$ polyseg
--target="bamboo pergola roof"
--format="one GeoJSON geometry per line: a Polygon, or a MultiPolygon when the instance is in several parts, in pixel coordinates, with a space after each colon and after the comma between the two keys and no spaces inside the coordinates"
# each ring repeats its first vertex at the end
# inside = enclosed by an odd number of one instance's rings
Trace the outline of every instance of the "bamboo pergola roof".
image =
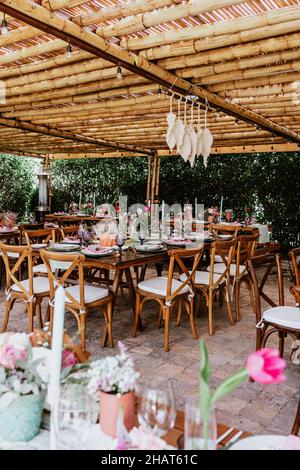
{"type": "MultiPolygon", "coordinates": [[[[209,105],[208,124],[214,137],[214,152],[267,151],[297,150],[300,143],[300,0],[132,0],[95,0],[91,1],[69,0],[0,0],[0,12],[5,13],[9,33],[0,36],[0,89],[6,88],[5,99],[0,99],[0,152],[39,156],[51,155],[55,158],[106,156],[163,155],[168,153],[165,138],[170,89],[176,98],[190,96],[203,105],[209,105]],[[122,79],[117,78],[118,66],[122,71],[122,79]],[[73,50],[71,56],[66,52],[69,44],[73,50]]],[[[177,100],[172,103],[177,112],[177,100]]]]}

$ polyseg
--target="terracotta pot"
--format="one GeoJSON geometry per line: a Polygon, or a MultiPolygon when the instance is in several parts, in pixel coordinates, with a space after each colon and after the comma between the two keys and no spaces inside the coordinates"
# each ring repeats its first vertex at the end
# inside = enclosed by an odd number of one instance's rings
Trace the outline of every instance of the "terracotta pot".
{"type": "Polygon", "coordinates": [[[102,392],[100,392],[100,427],[102,431],[106,434],[114,438],[116,437],[117,429],[117,424],[119,416],[121,406],[123,407],[124,413],[124,424],[128,432],[134,427],[134,418],[135,416],[134,411],[135,395],[134,391],[122,395],[120,394],[113,394],[102,392]]]}

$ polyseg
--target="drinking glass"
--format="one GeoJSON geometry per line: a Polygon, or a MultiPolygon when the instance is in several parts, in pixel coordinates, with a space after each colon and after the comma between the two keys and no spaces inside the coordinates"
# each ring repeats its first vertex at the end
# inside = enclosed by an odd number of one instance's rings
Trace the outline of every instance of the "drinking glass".
{"type": "Polygon", "coordinates": [[[61,387],[59,393],[56,398],[52,412],[54,415],[54,420],[53,420],[56,438],[56,444],[58,449],[82,450],[86,448],[84,443],[87,433],[94,421],[94,410],[93,401],[83,385],[74,383],[70,383],[61,387]]]}
{"type": "Polygon", "coordinates": [[[147,236],[147,233],[145,229],[141,228],[139,232],[139,240],[140,238],[141,245],[143,245],[145,240],[146,240],[147,236]]]}
{"type": "Polygon", "coordinates": [[[174,427],[176,416],[175,397],[171,381],[168,381],[167,385],[158,389],[146,386],[142,388],[139,398],[138,415],[139,424],[150,430],[156,435],[160,437],[170,431],[174,427]]]}
{"type": "Polygon", "coordinates": [[[117,233],[116,238],[116,245],[118,246],[119,250],[119,254],[122,255],[122,248],[125,242],[126,241],[124,237],[122,237],[122,235],[117,233]]]}
{"type": "Polygon", "coordinates": [[[216,450],[217,427],[215,409],[214,407],[210,410],[206,427],[201,414],[198,395],[190,398],[186,401],[185,410],[184,437],[184,450],[216,450]]]}

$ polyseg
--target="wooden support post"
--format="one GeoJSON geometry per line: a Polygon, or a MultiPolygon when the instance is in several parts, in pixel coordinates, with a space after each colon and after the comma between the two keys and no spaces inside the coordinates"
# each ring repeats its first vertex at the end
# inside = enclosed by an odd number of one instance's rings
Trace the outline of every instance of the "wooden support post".
{"type": "Polygon", "coordinates": [[[151,198],[151,182],[152,178],[153,162],[153,158],[152,156],[148,156],[148,168],[147,183],[147,187],[146,200],[147,204],[148,202],[151,198]]]}
{"type": "Polygon", "coordinates": [[[153,159],[152,180],[151,178],[151,203],[153,203],[154,199],[156,183],[156,179],[157,165],[157,155],[155,155],[153,159]]]}
{"type": "Polygon", "coordinates": [[[154,195],[159,195],[159,187],[160,171],[160,165],[161,161],[159,156],[158,155],[156,156],[157,160],[156,177],[155,187],[155,191],[154,195]]]}

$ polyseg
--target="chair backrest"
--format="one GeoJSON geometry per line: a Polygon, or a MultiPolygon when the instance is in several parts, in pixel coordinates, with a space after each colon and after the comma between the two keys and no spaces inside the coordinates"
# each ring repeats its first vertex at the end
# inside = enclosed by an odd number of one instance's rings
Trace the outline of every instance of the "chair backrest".
{"type": "Polygon", "coordinates": [[[255,256],[246,261],[246,266],[251,279],[256,318],[258,322],[261,318],[262,307],[261,302],[263,298],[271,307],[273,307],[284,305],[284,291],[282,267],[282,263],[280,254],[273,253],[271,254],[255,256]],[[277,279],[278,302],[277,303],[265,293],[264,288],[271,273],[276,269],[277,279]],[[257,272],[260,271],[260,279],[258,279],[257,272]]]}
{"type": "Polygon", "coordinates": [[[79,231],[79,226],[77,225],[74,225],[70,226],[61,226],[59,229],[60,235],[62,240],[66,238],[68,234],[69,235],[73,236],[77,235],[78,229],[79,231]]]}
{"type": "Polygon", "coordinates": [[[24,295],[25,299],[29,301],[33,296],[33,259],[32,250],[30,246],[12,245],[8,245],[0,242],[0,252],[3,259],[6,271],[6,292],[8,295],[12,284],[16,284],[20,290],[20,292],[24,295]],[[28,289],[25,289],[24,286],[18,278],[17,274],[21,267],[27,267],[28,275],[28,289]],[[12,266],[12,258],[8,255],[12,253],[19,255],[15,260],[16,260],[12,266]]]}
{"type": "Polygon", "coordinates": [[[21,231],[30,230],[39,230],[44,228],[44,224],[42,223],[24,223],[26,224],[21,224],[20,223],[19,228],[21,231]]]}
{"type": "Polygon", "coordinates": [[[296,286],[299,287],[300,287],[300,247],[298,247],[289,251],[289,255],[291,259],[292,264],[295,278],[296,286]]]}
{"type": "Polygon", "coordinates": [[[209,288],[216,287],[227,279],[229,283],[230,277],[230,265],[232,264],[235,254],[236,246],[237,242],[237,238],[233,238],[232,240],[215,241],[211,244],[210,259],[209,284],[209,288]],[[224,270],[219,276],[217,280],[214,273],[215,257],[216,255],[221,256],[223,264],[225,265],[224,270]]]}
{"type": "Polygon", "coordinates": [[[257,234],[244,235],[240,235],[237,239],[236,258],[236,265],[239,266],[242,264],[245,264],[246,260],[252,258],[254,255],[256,247],[259,237],[259,233],[255,233],[257,234]]]}
{"type": "Polygon", "coordinates": [[[46,250],[41,250],[40,253],[43,261],[47,269],[50,288],[50,301],[54,299],[56,289],[60,286],[64,287],[70,275],[75,272],[78,277],[80,295],[79,298],[79,302],[67,291],[65,290],[66,296],[74,307],[82,312],[85,311],[84,294],[84,278],[83,261],[85,260],[85,256],[80,253],[72,254],[51,252],[46,250]],[[56,271],[52,272],[51,262],[65,263],[67,268],[62,275],[58,275],[56,271]]]}
{"type": "Polygon", "coordinates": [[[28,245],[39,243],[49,243],[49,241],[55,242],[55,229],[49,228],[50,229],[29,230],[25,230],[24,233],[26,241],[28,245]]]}
{"type": "Polygon", "coordinates": [[[175,297],[181,293],[185,286],[189,286],[191,294],[195,293],[194,285],[196,272],[201,258],[204,250],[204,246],[200,246],[192,249],[174,249],[167,251],[170,259],[168,274],[168,279],[166,299],[166,303],[172,301],[175,297]],[[181,273],[185,274],[186,278],[176,290],[172,294],[172,285],[174,273],[174,270],[177,264],[181,272],[181,273]],[[190,269],[185,263],[188,259],[190,265],[192,259],[192,268],[190,269]]]}
{"type": "Polygon", "coordinates": [[[231,235],[232,237],[236,237],[239,229],[239,226],[234,226],[223,224],[211,224],[210,231],[217,236],[218,235],[231,235]]]}

